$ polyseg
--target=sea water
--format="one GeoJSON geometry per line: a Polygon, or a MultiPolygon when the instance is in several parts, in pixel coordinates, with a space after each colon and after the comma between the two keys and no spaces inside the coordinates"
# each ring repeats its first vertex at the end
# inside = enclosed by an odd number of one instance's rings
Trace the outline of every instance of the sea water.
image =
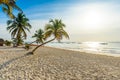
{"type": "Polygon", "coordinates": [[[89,53],[100,54],[106,54],[104,55],[108,54],[106,55],[120,56],[120,42],[63,42],[59,43],[57,42],[54,42],[46,44],[46,46],[54,47],[59,48],[71,50],[83,52],[89,53]]]}

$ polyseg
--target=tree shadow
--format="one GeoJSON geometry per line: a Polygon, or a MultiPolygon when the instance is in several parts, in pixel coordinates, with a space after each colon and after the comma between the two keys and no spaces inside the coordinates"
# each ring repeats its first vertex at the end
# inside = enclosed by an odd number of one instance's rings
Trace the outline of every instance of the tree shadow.
{"type": "Polygon", "coordinates": [[[25,57],[30,55],[32,55],[28,53],[26,54],[25,54],[22,56],[16,58],[10,59],[12,60],[7,61],[0,65],[0,70],[1,70],[6,67],[8,67],[6,66],[13,62],[17,60],[25,57]]]}
{"type": "Polygon", "coordinates": [[[11,49],[16,48],[14,49],[21,48],[21,49],[25,47],[21,46],[19,47],[7,46],[0,46],[0,49],[11,49]]]}

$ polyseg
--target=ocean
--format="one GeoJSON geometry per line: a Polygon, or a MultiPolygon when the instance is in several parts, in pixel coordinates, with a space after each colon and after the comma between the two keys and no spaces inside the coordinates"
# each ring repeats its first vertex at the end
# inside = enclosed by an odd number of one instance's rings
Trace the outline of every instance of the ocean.
{"type": "Polygon", "coordinates": [[[83,52],[96,54],[109,55],[116,56],[120,56],[120,42],[63,42],[57,43],[59,42],[52,42],[45,45],[51,47],[52,47],[65,49],[70,50],[83,52]]]}

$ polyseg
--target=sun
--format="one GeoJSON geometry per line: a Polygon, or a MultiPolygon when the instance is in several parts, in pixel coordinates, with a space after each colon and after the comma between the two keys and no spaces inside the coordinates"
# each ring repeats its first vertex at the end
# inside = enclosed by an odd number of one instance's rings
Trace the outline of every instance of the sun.
{"type": "Polygon", "coordinates": [[[92,10],[94,11],[89,11],[86,15],[86,19],[85,17],[86,22],[89,26],[93,26],[94,27],[100,24],[102,20],[102,15],[96,11],[92,10]]]}
{"type": "Polygon", "coordinates": [[[105,18],[105,14],[103,13],[104,12],[96,8],[92,8],[88,9],[84,14],[83,19],[83,27],[89,29],[94,29],[95,30],[100,28],[103,26],[101,26],[104,22],[105,18]]]}

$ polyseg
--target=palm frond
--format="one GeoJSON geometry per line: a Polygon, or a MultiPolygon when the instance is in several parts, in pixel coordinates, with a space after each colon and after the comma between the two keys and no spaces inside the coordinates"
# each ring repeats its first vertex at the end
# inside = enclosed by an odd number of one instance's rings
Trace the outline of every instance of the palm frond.
{"type": "Polygon", "coordinates": [[[54,29],[51,24],[46,24],[45,27],[45,31],[49,29],[54,29]]]}
{"type": "Polygon", "coordinates": [[[21,38],[27,39],[25,38],[27,38],[27,34],[26,31],[30,32],[30,30],[32,26],[28,23],[29,19],[27,19],[23,13],[18,13],[17,17],[14,18],[16,19],[10,20],[7,21],[7,27],[8,25],[7,29],[7,31],[8,29],[11,34],[12,38],[18,38],[16,39],[21,38]]]}
{"type": "Polygon", "coordinates": [[[15,4],[13,6],[11,5],[14,9],[16,9],[22,13],[23,13],[22,9],[20,8],[15,4]]]}
{"type": "Polygon", "coordinates": [[[61,30],[60,32],[62,35],[63,36],[68,39],[69,39],[69,35],[68,34],[65,30],[61,30]]]}
{"type": "Polygon", "coordinates": [[[7,25],[10,25],[13,21],[12,20],[8,20],[7,23],[7,25]]]}
{"type": "Polygon", "coordinates": [[[2,7],[3,12],[5,12],[10,18],[14,19],[15,17],[13,13],[13,9],[15,9],[21,12],[22,13],[24,12],[17,6],[15,1],[17,0],[0,0],[0,4],[2,7]]]}
{"type": "Polygon", "coordinates": [[[3,12],[7,14],[11,19],[14,19],[15,17],[13,13],[12,15],[12,7],[8,6],[9,7],[2,7],[3,12]]]}
{"type": "Polygon", "coordinates": [[[68,39],[69,39],[69,35],[67,33],[64,29],[65,25],[66,24],[62,23],[62,20],[54,19],[56,20],[51,19],[49,22],[51,23],[49,25],[48,23],[45,27],[45,32],[46,30],[45,35],[45,37],[51,37],[49,36],[54,35],[54,36],[59,42],[63,37],[63,36],[68,39]]]}
{"type": "Polygon", "coordinates": [[[45,35],[45,39],[46,39],[52,35],[53,33],[53,31],[49,30],[48,30],[43,34],[45,35]]]}
{"type": "Polygon", "coordinates": [[[36,38],[36,42],[39,43],[43,43],[44,41],[44,31],[42,29],[38,29],[40,30],[37,30],[33,36],[32,37],[32,38],[36,38]]]}
{"type": "Polygon", "coordinates": [[[22,29],[24,39],[25,38],[26,40],[27,35],[24,29],[22,29]]]}
{"type": "Polygon", "coordinates": [[[11,33],[12,38],[14,38],[18,30],[17,29],[16,27],[11,33]]]}

